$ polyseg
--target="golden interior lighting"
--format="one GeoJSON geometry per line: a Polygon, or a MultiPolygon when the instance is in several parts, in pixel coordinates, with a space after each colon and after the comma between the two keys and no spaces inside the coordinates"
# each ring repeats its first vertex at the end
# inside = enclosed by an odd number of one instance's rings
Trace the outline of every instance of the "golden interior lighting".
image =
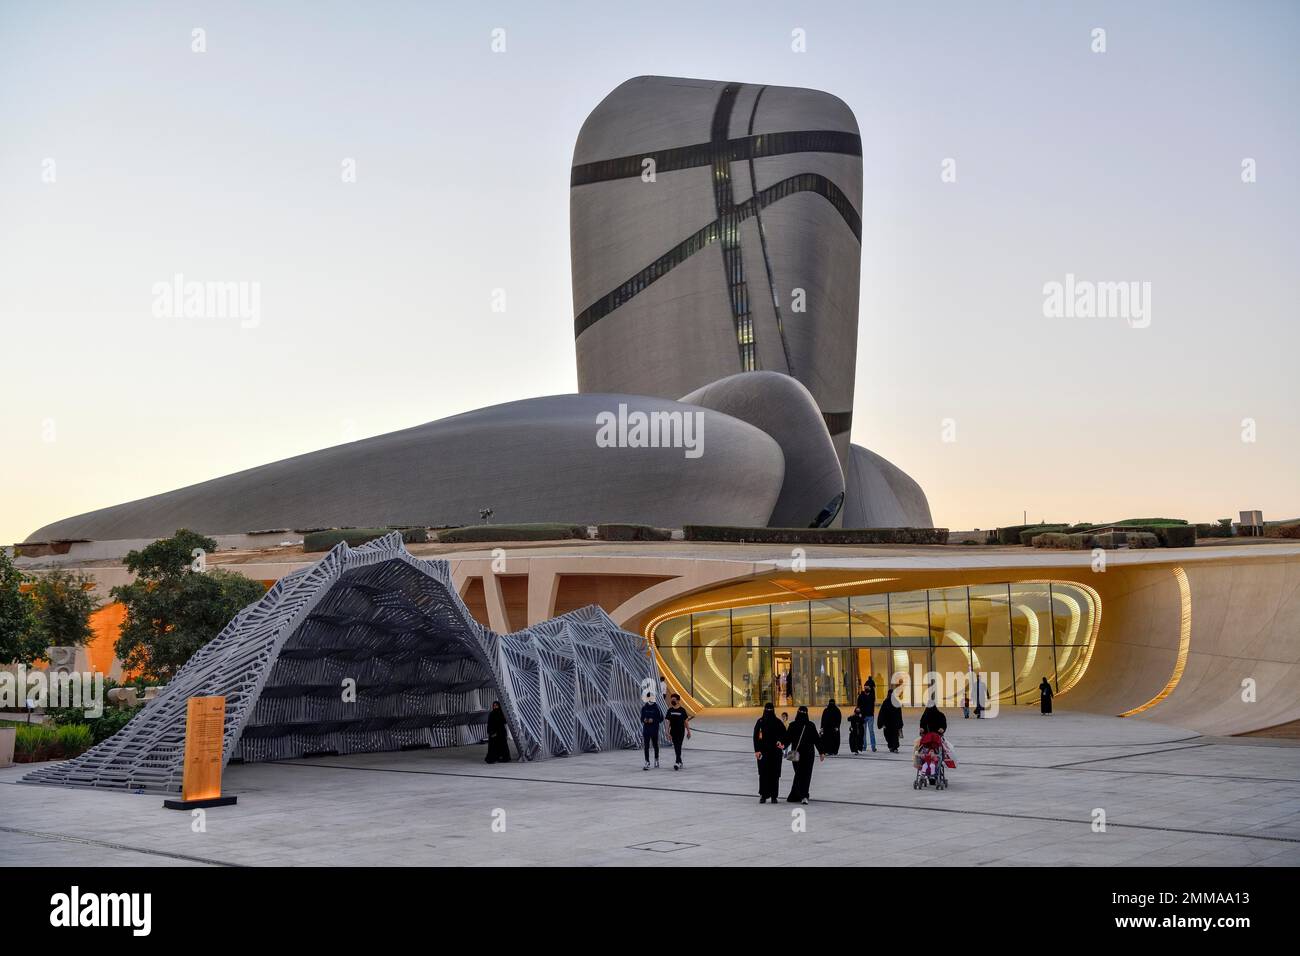
{"type": "Polygon", "coordinates": [[[1185,571],[1180,567],[1174,567],[1173,573],[1179,589],[1180,601],[1180,626],[1179,645],[1173,672],[1163,689],[1144,704],[1118,715],[1122,717],[1128,717],[1144,712],[1164,700],[1177,686],[1183,674],[1190,648],[1191,630],[1191,600],[1190,587],[1185,571]]]}

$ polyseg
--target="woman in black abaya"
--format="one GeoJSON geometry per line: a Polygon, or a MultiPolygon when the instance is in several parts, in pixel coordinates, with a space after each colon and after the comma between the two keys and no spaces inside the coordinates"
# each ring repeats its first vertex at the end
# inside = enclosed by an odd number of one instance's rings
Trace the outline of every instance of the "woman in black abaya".
{"type": "Polygon", "coordinates": [[[820,723],[825,753],[829,755],[837,755],[840,748],[842,715],[834,700],[831,699],[821,715],[820,723]]]}
{"type": "Polygon", "coordinates": [[[759,778],[760,803],[764,803],[770,798],[774,804],[777,802],[783,752],[785,727],[775,713],[773,704],[769,702],[764,705],[763,712],[754,727],[753,740],[759,778]]]}
{"type": "Polygon", "coordinates": [[[892,753],[898,752],[900,735],[903,728],[903,717],[901,708],[897,704],[895,695],[891,692],[880,704],[878,710],[877,725],[883,732],[888,749],[892,753]]]}
{"type": "Polygon", "coordinates": [[[1046,677],[1043,677],[1039,686],[1040,696],[1040,713],[1044,715],[1050,715],[1052,712],[1052,706],[1053,691],[1046,677]]]}
{"type": "Polygon", "coordinates": [[[817,729],[808,716],[808,708],[800,705],[794,719],[786,730],[786,748],[793,748],[795,755],[792,759],[794,766],[794,780],[786,802],[795,802],[808,803],[809,799],[814,757],[819,755],[824,761],[824,746],[817,729]]]}
{"type": "Polygon", "coordinates": [[[507,728],[504,713],[500,706],[499,701],[494,701],[487,720],[488,748],[486,758],[486,763],[507,762],[511,760],[508,742],[507,728]]]}

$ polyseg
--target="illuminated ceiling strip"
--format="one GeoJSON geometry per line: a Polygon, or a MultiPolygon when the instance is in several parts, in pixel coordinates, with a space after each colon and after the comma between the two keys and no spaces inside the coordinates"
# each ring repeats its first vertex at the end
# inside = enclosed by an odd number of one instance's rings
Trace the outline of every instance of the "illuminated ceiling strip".
{"type": "Polygon", "coordinates": [[[1063,581],[1044,579],[1033,579],[1014,582],[1018,583],[1034,583],[1064,586],[1076,588],[1084,592],[1092,608],[1092,619],[1088,641],[1084,646],[1083,662],[1071,675],[1072,679],[1067,683],[1058,687],[1058,696],[1066,692],[1077,684],[1087,670],[1099,635],[1102,613],[1102,601],[1097,591],[1089,586],[1075,580],[1063,581]]]}
{"type": "Polygon", "coordinates": [[[1180,625],[1179,646],[1173,672],[1163,689],[1146,703],[1118,715],[1122,717],[1133,716],[1152,708],[1170,695],[1181,680],[1186,664],[1190,648],[1191,630],[1191,600],[1190,587],[1185,571],[1180,567],[1174,567],[1173,573],[1179,589],[1180,601],[1180,625]]]}
{"type": "MultiPolygon", "coordinates": [[[[787,588],[781,591],[709,602],[672,609],[654,617],[643,629],[643,635],[654,645],[654,629],[662,622],[672,617],[704,610],[741,609],[761,604],[765,599],[781,597],[787,597],[789,593],[800,593],[787,588]],[[748,603],[733,603],[737,600],[748,603]]],[[[840,590],[845,588],[862,586],[899,580],[896,576],[866,579],[818,586],[814,589],[818,592],[829,590],[840,590]]]]}

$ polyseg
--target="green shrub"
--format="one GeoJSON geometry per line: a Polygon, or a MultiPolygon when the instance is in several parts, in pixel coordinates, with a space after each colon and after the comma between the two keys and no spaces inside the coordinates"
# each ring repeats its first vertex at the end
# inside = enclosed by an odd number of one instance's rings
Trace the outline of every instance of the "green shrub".
{"type": "Polygon", "coordinates": [[[811,529],[807,528],[757,528],[687,525],[682,528],[685,539],[689,541],[709,541],[772,544],[839,544],[850,545],[905,544],[918,545],[947,544],[948,528],[811,529]]]}
{"type": "Polygon", "coordinates": [[[1085,540],[1088,536],[1084,534],[1071,534],[1058,531],[1054,532],[1045,532],[1035,535],[1030,542],[1032,547],[1069,550],[1077,550],[1085,548],[1085,540]]]}
{"type": "Polygon", "coordinates": [[[428,534],[426,529],[420,528],[397,529],[393,528],[351,528],[347,529],[332,529],[304,534],[303,548],[304,552],[317,552],[330,550],[341,542],[345,542],[351,547],[358,547],[368,542],[400,530],[404,544],[428,542],[428,534]]]}
{"type": "Polygon", "coordinates": [[[1184,519],[1154,518],[1133,518],[1109,523],[1106,526],[1122,527],[1127,526],[1136,526],[1149,527],[1179,525],[1186,525],[1189,523],[1184,519]]]}
{"type": "Polygon", "coordinates": [[[611,541],[662,541],[671,540],[672,534],[670,530],[635,524],[602,524],[597,526],[597,537],[602,540],[611,541]]]}
{"type": "Polygon", "coordinates": [[[85,751],[96,742],[90,726],[85,724],[56,726],[56,730],[58,745],[69,758],[85,751]]]}
{"type": "Polygon", "coordinates": [[[440,543],[479,543],[483,542],[588,539],[587,526],[561,523],[534,523],[513,525],[474,525],[440,531],[436,534],[440,543]]]}
{"type": "Polygon", "coordinates": [[[1042,525],[1022,530],[1019,535],[1018,543],[1025,546],[1030,546],[1034,537],[1040,534],[1066,532],[1069,527],[1066,525],[1042,525]]]}
{"type": "Polygon", "coordinates": [[[1195,547],[1197,536],[1196,527],[1188,525],[1169,525],[1160,527],[1157,535],[1161,540],[1161,545],[1168,548],[1187,547],[1195,547]]]}
{"type": "Polygon", "coordinates": [[[74,724],[59,726],[47,722],[38,724],[15,724],[15,762],[36,762],[69,758],[78,755],[91,747],[95,742],[90,726],[83,724],[74,724]]]}

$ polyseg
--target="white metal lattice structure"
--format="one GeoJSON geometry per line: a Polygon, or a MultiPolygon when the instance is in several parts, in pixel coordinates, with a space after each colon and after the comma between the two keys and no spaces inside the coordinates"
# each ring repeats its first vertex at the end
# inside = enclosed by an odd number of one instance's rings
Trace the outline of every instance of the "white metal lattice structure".
{"type": "Polygon", "coordinates": [[[323,753],[351,753],[472,744],[484,740],[490,702],[499,699],[520,757],[530,759],[639,745],[643,688],[657,688],[659,674],[644,638],[620,630],[601,609],[592,605],[511,634],[501,635],[475,622],[452,583],[448,563],[411,557],[397,532],[354,549],[342,542],[317,564],[282,578],[263,598],[243,610],[184,666],[168,686],[117,734],[77,757],[27,774],[23,782],[173,793],[181,788],[187,699],[192,696],[225,696],[224,756],[249,761],[285,759],[323,753]],[[355,700],[346,701],[344,690],[355,685],[355,700]]]}

